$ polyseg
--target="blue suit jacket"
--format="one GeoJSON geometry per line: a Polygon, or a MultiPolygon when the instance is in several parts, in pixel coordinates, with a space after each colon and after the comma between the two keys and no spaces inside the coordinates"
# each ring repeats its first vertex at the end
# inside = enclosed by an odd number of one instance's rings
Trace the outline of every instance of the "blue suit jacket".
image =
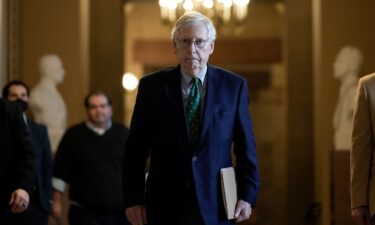
{"type": "Polygon", "coordinates": [[[51,149],[49,140],[46,126],[38,124],[28,119],[27,123],[31,132],[31,136],[33,148],[35,152],[36,158],[36,164],[35,173],[36,177],[35,181],[36,187],[36,194],[35,198],[38,200],[42,210],[46,213],[49,213],[51,209],[51,203],[50,203],[52,191],[52,186],[51,182],[52,178],[52,162],[51,149]]]}
{"type": "Polygon", "coordinates": [[[232,166],[231,148],[233,143],[236,157],[236,168],[239,198],[255,205],[259,184],[256,152],[251,120],[248,110],[249,99],[246,81],[242,78],[232,73],[219,68],[208,65],[207,74],[207,86],[205,104],[202,118],[199,144],[197,148],[191,144],[182,97],[180,66],[156,72],[143,78],[140,82],[129,134],[126,144],[126,151],[124,167],[124,180],[125,203],[127,207],[139,204],[146,204],[149,224],[175,224],[192,189],[195,191],[200,212],[206,225],[219,225],[230,224],[234,222],[226,220],[221,191],[220,178],[220,169],[232,166]],[[151,154],[149,173],[145,187],[144,175],[146,159],[151,154]]]}

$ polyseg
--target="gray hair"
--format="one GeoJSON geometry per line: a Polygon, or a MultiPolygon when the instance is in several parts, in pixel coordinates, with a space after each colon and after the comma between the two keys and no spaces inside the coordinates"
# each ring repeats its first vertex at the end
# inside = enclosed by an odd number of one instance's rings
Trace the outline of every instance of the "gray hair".
{"type": "Polygon", "coordinates": [[[187,12],[177,20],[172,30],[172,40],[174,40],[178,37],[180,28],[184,27],[184,26],[199,22],[203,22],[206,26],[208,33],[209,40],[214,41],[215,41],[216,37],[216,30],[214,25],[212,21],[201,13],[194,11],[190,11],[188,12],[187,12]]]}

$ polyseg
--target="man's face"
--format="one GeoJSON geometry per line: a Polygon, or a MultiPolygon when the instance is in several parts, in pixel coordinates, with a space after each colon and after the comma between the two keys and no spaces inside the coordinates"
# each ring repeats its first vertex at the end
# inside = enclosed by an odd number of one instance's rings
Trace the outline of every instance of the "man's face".
{"type": "Polygon", "coordinates": [[[107,123],[111,120],[112,114],[112,107],[109,105],[106,97],[102,95],[92,95],[88,100],[88,107],[87,111],[88,119],[95,125],[99,126],[109,124],[107,123]]]}
{"type": "Polygon", "coordinates": [[[197,76],[201,72],[202,68],[206,65],[210,55],[213,53],[214,47],[214,42],[209,39],[208,34],[208,30],[203,22],[198,22],[189,24],[179,29],[177,38],[174,41],[174,51],[178,58],[180,64],[183,70],[190,75],[197,76]]]}
{"type": "Polygon", "coordinates": [[[11,85],[9,88],[9,94],[7,98],[7,99],[11,101],[15,101],[19,99],[24,100],[22,101],[28,102],[28,97],[27,90],[24,86],[20,85],[11,85]]]}

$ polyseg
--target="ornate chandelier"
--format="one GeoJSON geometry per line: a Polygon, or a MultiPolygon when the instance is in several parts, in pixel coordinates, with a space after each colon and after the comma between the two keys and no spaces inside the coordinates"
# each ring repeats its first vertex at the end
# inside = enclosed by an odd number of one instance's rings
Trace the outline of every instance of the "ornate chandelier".
{"type": "Polygon", "coordinates": [[[219,28],[225,25],[231,24],[237,26],[241,25],[245,20],[247,16],[248,6],[250,0],[159,0],[159,2],[161,13],[161,18],[163,23],[169,25],[173,25],[177,18],[178,18],[186,12],[191,10],[198,11],[209,17],[215,24],[219,28]]]}

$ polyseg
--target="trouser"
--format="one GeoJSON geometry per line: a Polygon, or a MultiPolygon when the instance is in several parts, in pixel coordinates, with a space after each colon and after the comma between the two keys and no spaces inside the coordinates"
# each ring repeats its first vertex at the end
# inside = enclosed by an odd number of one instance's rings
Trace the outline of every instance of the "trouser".
{"type": "Polygon", "coordinates": [[[71,203],[68,215],[68,220],[70,224],[71,225],[126,225],[130,224],[126,221],[125,214],[124,212],[120,213],[103,213],[90,210],[83,206],[79,206],[71,203]]]}
{"type": "Polygon", "coordinates": [[[210,225],[204,223],[203,219],[200,212],[194,188],[190,188],[181,196],[177,199],[176,197],[176,203],[171,203],[169,207],[164,203],[153,200],[148,200],[149,202],[146,208],[147,217],[148,221],[148,225],[210,225]]]}
{"type": "Polygon", "coordinates": [[[188,200],[185,204],[186,204],[186,207],[183,208],[185,209],[182,213],[181,211],[182,215],[180,222],[177,224],[180,225],[205,225],[203,221],[202,217],[199,210],[198,202],[197,202],[195,194],[192,193],[191,197],[188,200]]]}

